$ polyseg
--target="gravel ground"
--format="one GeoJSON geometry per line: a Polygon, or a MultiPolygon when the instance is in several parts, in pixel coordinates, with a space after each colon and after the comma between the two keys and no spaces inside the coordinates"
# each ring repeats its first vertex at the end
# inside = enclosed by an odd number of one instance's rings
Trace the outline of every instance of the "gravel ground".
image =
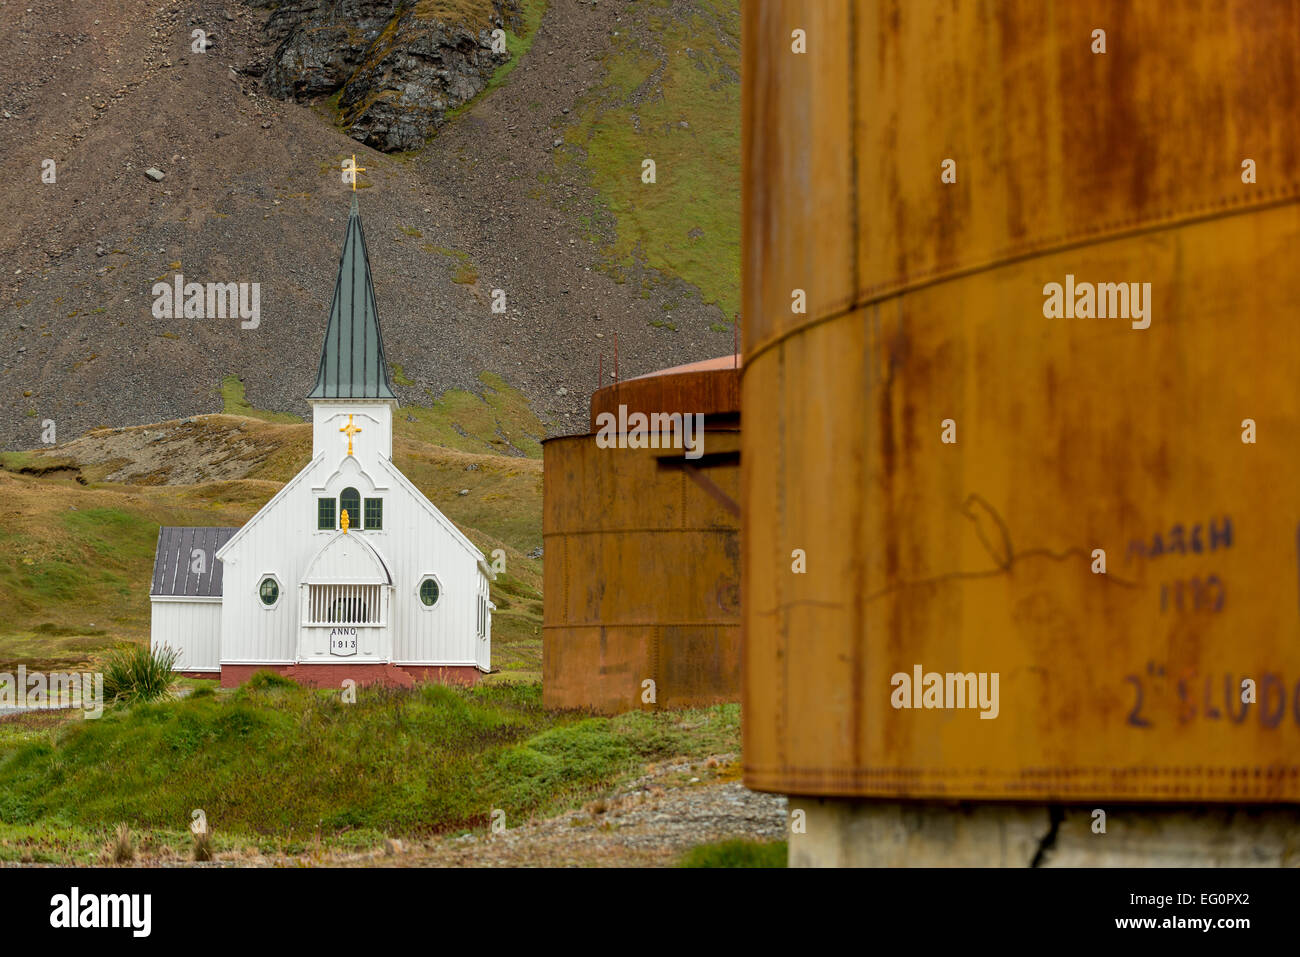
{"type": "Polygon", "coordinates": [[[660,765],[606,798],[550,818],[533,820],[491,836],[480,833],[444,838],[419,846],[399,846],[390,842],[389,851],[320,861],[327,865],[439,867],[584,867],[673,866],[691,846],[728,839],[777,840],[785,836],[787,798],[748,790],[736,777],[740,770],[734,754],[711,758],[717,768],[707,768],[709,762],[660,765]]]}

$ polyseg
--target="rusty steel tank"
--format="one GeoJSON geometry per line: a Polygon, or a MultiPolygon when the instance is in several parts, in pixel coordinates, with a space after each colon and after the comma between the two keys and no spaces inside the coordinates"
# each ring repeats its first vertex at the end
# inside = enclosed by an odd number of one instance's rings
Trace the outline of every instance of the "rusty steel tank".
{"type": "Polygon", "coordinates": [[[702,706],[740,698],[739,518],[740,376],[738,356],[726,356],[619,382],[592,394],[590,434],[551,438],[544,442],[543,540],[544,555],[543,689],[546,708],[589,708],[602,713],[702,706]],[[606,435],[626,440],[635,414],[700,415],[705,431],[693,449],[663,447],[603,447],[597,440],[604,423],[613,426],[606,435]]]}
{"type": "Polygon", "coordinates": [[[1300,338],[1295,329],[1300,301],[1300,6],[1295,2],[1178,5],[1122,0],[1094,3],[790,0],[744,4],[743,460],[744,781],[759,790],[826,796],[1064,800],[1300,802],[1300,483],[1300,338]]]}

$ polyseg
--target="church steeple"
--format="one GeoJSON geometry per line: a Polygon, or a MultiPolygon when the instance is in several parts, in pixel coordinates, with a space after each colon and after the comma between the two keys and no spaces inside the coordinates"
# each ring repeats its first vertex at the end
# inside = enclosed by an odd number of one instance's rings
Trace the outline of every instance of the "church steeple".
{"type": "Polygon", "coordinates": [[[389,381],[364,235],[354,192],[315,387],[308,395],[308,399],[397,399],[389,381]]]}

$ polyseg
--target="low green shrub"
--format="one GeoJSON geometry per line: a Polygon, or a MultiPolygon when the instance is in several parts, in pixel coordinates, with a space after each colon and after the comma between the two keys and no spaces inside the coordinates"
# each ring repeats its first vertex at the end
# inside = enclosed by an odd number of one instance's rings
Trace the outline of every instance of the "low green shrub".
{"type": "Polygon", "coordinates": [[[680,861],[680,866],[688,868],[783,868],[787,866],[788,846],[785,841],[765,842],[737,839],[698,846],[689,850],[680,861]]]}
{"type": "Polygon", "coordinates": [[[293,680],[268,669],[263,669],[254,673],[247,682],[247,687],[256,690],[263,690],[275,688],[294,688],[299,686],[293,680]]]}
{"type": "Polygon", "coordinates": [[[131,704],[154,701],[170,697],[174,676],[173,671],[180,652],[165,646],[153,649],[140,644],[111,652],[104,666],[104,695],[107,702],[123,702],[131,704]]]}

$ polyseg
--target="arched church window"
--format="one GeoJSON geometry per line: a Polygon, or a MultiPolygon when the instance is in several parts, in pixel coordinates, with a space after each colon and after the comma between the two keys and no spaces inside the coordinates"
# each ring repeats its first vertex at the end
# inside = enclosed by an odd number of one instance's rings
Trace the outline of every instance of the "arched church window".
{"type": "Polygon", "coordinates": [[[355,528],[361,526],[361,499],[358,491],[354,488],[345,488],[339,496],[340,522],[343,511],[347,511],[351,526],[355,528]]]}

